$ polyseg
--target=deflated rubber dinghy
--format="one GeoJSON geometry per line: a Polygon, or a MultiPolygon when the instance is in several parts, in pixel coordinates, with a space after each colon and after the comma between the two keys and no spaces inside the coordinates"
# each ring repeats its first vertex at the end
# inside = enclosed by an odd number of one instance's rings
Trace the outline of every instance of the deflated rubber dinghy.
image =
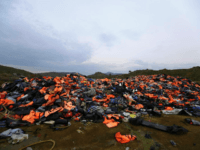
{"type": "Polygon", "coordinates": [[[160,124],[155,123],[143,120],[142,118],[138,117],[136,118],[130,118],[129,121],[131,124],[136,125],[142,125],[144,126],[153,128],[159,130],[174,134],[183,134],[188,132],[188,130],[180,126],[175,125],[171,126],[160,125],[160,124]]]}

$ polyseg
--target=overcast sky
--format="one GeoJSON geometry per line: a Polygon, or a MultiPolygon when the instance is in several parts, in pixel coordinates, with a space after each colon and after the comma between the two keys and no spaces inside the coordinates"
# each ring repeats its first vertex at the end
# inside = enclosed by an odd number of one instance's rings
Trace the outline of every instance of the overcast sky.
{"type": "Polygon", "coordinates": [[[98,71],[105,72],[126,73],[130,70],[132,71],[140,69],[171,69],[190,68],[194,66],[200,66],[200,0],[23,0],[0,0],[0,64],[23,69],[33,72],[55,71],[78,72],[86,75],[94,73],[98,71]]]}

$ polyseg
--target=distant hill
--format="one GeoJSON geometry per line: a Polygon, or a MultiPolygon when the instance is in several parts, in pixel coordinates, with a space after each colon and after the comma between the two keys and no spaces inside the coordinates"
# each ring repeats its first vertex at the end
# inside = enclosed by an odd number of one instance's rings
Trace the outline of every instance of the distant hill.
{"type": "Polygon", "coordinates": [[[44,76],[49,76],[53,77],[60,76],[64,76],[69,73],[72,73],[70,72],[46,72],[44,73],[38,73],[39,75],[44,76]]]}
{"type": "Polygon", "coordinates": [[[1,65],[0,66],[0,74],[4,73],[11,74],[15,73],[19,75],[30,76],[28,75],[33,75],[33,73],[23,70],[14,68],[13,67],[9,67],[1,65]]]}
{"type": "MultiPolygon", "coordinates": [[[[60,76],[61,77],[66,75],[67,74],[75,73],[77,72],[47,72],[43,73],[38,73],[38,75],[43,76],[49,76],[53,77],[60,76]]],[[[78,74],[83,75],[79,73],[78,73],[78,74]]],[[[85,76],[84,74],[83,76],[85,76]]]]}
{"type": "MultiPolygon", "coordinates": [[[[77,72],[51,72],[39,73],[35,74],[24,70],[18,69],[12,67],[8,67],[6,66],[0,65],[0,85],[5,82],[12,82],[20,77],[20,76],[24,76],[30,78],[36,77],[49,76],[55,77],[58,76],[65,76],[66,74],[75,73],[77,72]]],[[[82,75],[81,73],[80,75],[82,75]]],[[[85,76],[84,74],[83,76],[85,76]]]]}
{"type": "MultiPolygon", "coordinates": [[[[166,69],[158,70],[151,70],[145,69],[147,70],[142,70],[130,71],[129,73],[125,74],[115,73],[109,72],[105,73],[97,72],[95,74],[87,76],[89,78],[124,78],[131,77],[139,75],[146,75],[161,74],[165,74],[173,76],[179,76],[187,78],[197,82],[200,83],[200,66],[198,66],[188,69],[178,69],[170,70],[166,69]]],[[[67,74],[72,73],[76,73],[74,72],[51,72],[41,73],[35,74],[24,70],[18,69],[11,67],[0,65],[0,85],[5,82],[11,82],[14,80],[18,79],[21,75],[29,78],[43,76],[53,76],[51,77],[60,76],[64,76],[67,74]]]]}
{"type": "Polygon", "coordinates": [[[12,67],[8,67],[6,66],[0,65],[0,85],[5,82],[12,82],[12,81],[17,79],[21,76],[25,76],[31,78],[35,76],[36,76],[36,75],[30,72],[24,70],[18,69],[12,67]]]}
{"type": "Polygon", "coordinates": [[[108,78],[110,76],[100,72],[95,72],[97,73],[87,76],[89,78],[101,79],[102,78],[108,78]]]}
{"type": "Polygon", "coordinates": [[[116,73],[108,72],[103,74],[110,75],[120,75],[124,73],[116,73]]]}
{"type": "Polygon", "coordinates": [[[110,78],[111,76],[118,75],[122,75],[122,73],[115,73],[109,72],[105,73],[99,72],[95,72],[97,73],[87,76],[89,78],[94,78],[98,79],[105,78],[110,78]]]}
{"type": "Polygon", "coordinates": [[[179,76],[183,77],[188,78],[194,81],[200,81],[200,67],[198,66],[188,69],[178,69],[170,70],[166,69],[158,70],[148,70],[150,69],[144,70],[137,70],[132,72],[132,71],[127,74],[113,75],[110,76],[100,72],[96,72],[96,73],[92,75],[88,75],[88,77],[93,78],[125,78],[133,76],[142,75],[146,75],[161,74],[165,74],[173,76],[179,76]]]}

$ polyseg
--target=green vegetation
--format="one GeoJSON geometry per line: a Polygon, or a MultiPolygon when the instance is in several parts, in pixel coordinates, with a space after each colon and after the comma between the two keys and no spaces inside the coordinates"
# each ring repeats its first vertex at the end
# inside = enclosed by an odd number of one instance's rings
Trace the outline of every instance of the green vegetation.
{"type": "Polygon", "coordinates": [[[95,74],[87,76],[89,78],[93,78],[97,79],[106,78],[113,77],[115,75],[107,75],[103,73],[99,72],[96,72],[95,74]]]}
{"type": "MultiPolygon", "coordinates": [[[[159,70],[150,70],[148,69],[144,70],[128,71],[130,72],[126,74],[114,75],[110,75],[112,74],[107,75],[103,73],[99,72],[96,72],[95,74],[87,76],[89,78],[93,78],[97,79],[104,78],[120,78],[125,79],[123,78],[131,77],[139,75],[146,75],[161,74],[165,74],[173,76],[178,76],[188,78],[200,84],[200,68],[199,66],[188,69],[181,69],[169,70],[165,69],[159,70]]],[[[29,78],[45,76],[53,76],[51,77],[59,76],[63,76],[66,74],[71,73],[69,72],[52,72],[40,73],[36,74],[23,70],[5,66],[0,65],[0,85],[5,82],[12,82],[12,81],[17,79],[21,76],[25,76],[29,78]]]]}
{"type": "Polygon", "coordinates": [[[14,72],[17,76],[23,75],[24,76],[30,76],[35,74],[32,73],[24,70],[18,69],[16,69],[12,67],[8,67],[6,66],[0,65],[0,72],[1,76],[3,74],[12,74],[12,76],[14,72]]]}
{"type": "Polygon", "coordinates": [[[31,78],[37,76],[39,75],[37,75],[32,73],[24,70],[18,69],[17,69],[10,67],[0,65],[0,85],[5,82],[12,82],[12,81],[17,79],[21,76],[25,76],[29,78],[31,78]]]}
{"type": "MultiPolygon", "coordinates": [[[[49,76],[53,77],[60,76],[61,77],[67,75],[65,74],[75,73],[77,72],[46,72],[44,73],[39,73],[36,75],[45,76],[49,76]]],[[[80,73],[79,72],[79,74],[80,74],[80,73]]],[[[83,74],[83,76],[84,76],[84,75],[83,74]]]]}
{"type": "Polygon", "coordinates": [[[62,73],[56,72],[48,72],[44,73],[39,73],[39,75],[44,76],[49,76],[53,77],[60,76],[65,76],[66,73],[62,72],[64,73],[60,72],[62,73]]]}
{"type": "Polygon", "coordinates": [[[94,79],[101,78],[124,78],[140,75],[146,75],[161,74],[165,74],[173,76],[178,76],[188,78],[192,80],[193,81],[195,81],[200,82],[200,67],[198,66],[196,67],[195,67],[188,69],[181,69],[169,70],[165,69],[159,70],[148,70],[150,69],[144,70],[138,70],[131,72],[133,71],[129,71],[129,73],[128,74],[114,75],[106,75],[100,72],[96,72],[95,74],[87,76],[90,78],[96,78],[94,79]]]}

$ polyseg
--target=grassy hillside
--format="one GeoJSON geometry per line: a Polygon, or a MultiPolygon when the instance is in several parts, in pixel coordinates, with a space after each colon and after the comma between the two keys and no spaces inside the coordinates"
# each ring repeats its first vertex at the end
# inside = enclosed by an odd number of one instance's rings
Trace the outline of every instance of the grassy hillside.
{"type": "Polygon", "coordinates": [[[129,74],[115,75],[110,75],[112,76],[106,75],[100,72],[96,72],[95,74],[91,75],[90,75],[87,77],[94,78],[125,78],[133,76],[142,75],[146,75],[161,74],[165,74],[173,76],[179,76],[188,78],[194,81],[200,81],[200,67],[199,66],[195,67],[188,69],[181,69],[169,70],[165,69],[161,70],[138,70],[131,72],[127,73],[129,74]]]}
{"type": "Polygon", "coordinates": [[[53,77],[60,76],[65,76],[66,73],[59,72],[61,73],[57,72],[47,72],[45,73],[40,73],[37,75],[45,76],[49,76],[53,77]]]}
{"type": "Polygon", "coordinates": [[[24,70],[18,69],[12,67],[8,67],[6,66],[0,65],[0,85],[5,82],[12,82],[17,79],[21,76],[24,76],[30,78],[36,77],[49,76],[55,77],[58,76],[64,76],[69,73],[73,73],[71,72],[51,72],[39,73],[35,74],[24,70]]]}
{"type": "MultiPolygon", "coordinates": [[[[67,75],[65,74],[75,73],[77,72],[46,72],[44,73],[38,73],[37,75],[45,76],[49,76],[53,77],[60,76],[61,77],[67,75]]],[[[78,73],[81,75],[83,74],[78,73]]],[[[83,76],[85,76],[84,74],[83,76]]]]}
{"type": "MultiPolygon", "coordinates": [[[[188,69],[181,69],[169,70],[165,69],[159,70],[138,70],[131,72],[127,73],[129,74],[111,75],[107,75],[103,73],[99,72],[96,72],[95,74],[87,76],[89,78],[112,78],[125,78],[140,75],[146,75],[161,74],[165,74],[173,76],[179,76],[188,78],[195,82],[200,83],[200,68],[199,66],[188,69]]],[[[51,72],[35,74],[32,73],[27,71],[10,67],[0,65],[0,85],[5,82],[11,82],[16,79],[18,79],[21,75],[25,76],[29,78],[43,76],[53,76],[51,77],[59,76],[63,76],[68,73],[71,73],[69,72],[51,72]]]]}
{"type": "Polygon", "coordinates": [[[107,75],[103,73],[99,72],[96,72],[95,74],[87,76],[89,78],[101,79],[102,78],[110,78],[114,76],[115,75],[107,75]]]}
{"type": "Polygon", "coordinates": [[[12,82],[12,81],[17,79],[21,76],[25,76],[31,78],[35,76],[36,76],[36,75],[30,72],[24,70],[18,69],[16,69],[12,67],[8,67],[6,66],[0,65],[0,85],[5,82],[12,82]]]}
{"type": "Polygon", "coordinates": [[[15,74],[20,75],[29,76],[34,74],[32,73],[24,70],[13,68],[14,67],[9,67],[1,65],[0,66],[0,74],[5,73],[10,74],[17,73],[15,74]]]}

